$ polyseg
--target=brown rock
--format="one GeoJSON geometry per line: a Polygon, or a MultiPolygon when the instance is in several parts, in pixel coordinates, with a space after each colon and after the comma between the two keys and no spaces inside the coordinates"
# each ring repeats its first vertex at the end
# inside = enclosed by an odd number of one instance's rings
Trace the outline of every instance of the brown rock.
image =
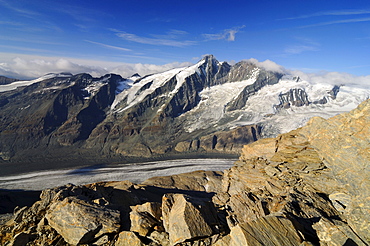
{"type": "Polygon", "coordinates": [[[121,232],[120,232],[117,240],[114,245],[115,246],[144,246],[144,245],[134,232],[128,231],[123,231],[121,232]]]}
{"type": "Polygon", "coordinates": [[[331,221],[321,217],[320,221],[314,224],[313,227],[317,232],[319,238],[321,243],[334,246],[351,245],[365,246],[366,245],[352,230],[346,223],[336,220],[331,221]]]}
{"type": "Polygon", "coordinates": [[[274,216],[268,216],[246,223],[240,224],[236,226],[231,228],[230,236],[231,236],[231,245],[239,246],[246,245],[279,245],[283,246],[290,245],[295,245],[299,246],[303,241],[299,235],[292,222],[286,218],[274,216]]]}
{"type": "Polygon", "coordinates": [[[331,169],[335,178],[348,190],[347,194],[351,195],[351,201],[345,209],[345,214],[348,218],[348,222],[351,226],[366,242],[370,243],[370,200],[368,199],[370,196],[370,144],[369,140],[370,132],[370,99],[361,104],[355,109],[348,113],[339,115],[331,118],[327,120],[317,117],[312,118],[306,126],[302,128],[301,132],[310,142],[313,147],[317,150],[320,157],[324,160],[324,164],[331,169]]]}
{"type": "Polygon", "coordinates": [[[215,218],[212,218],[212,212],[205,202],[200,200],[196,200],[186,195],[180,194],[166,194],[163,198],[162,206],[163,220],[164,227],[169,235],[169,238],[172,245],[196,238],[209,236],[213,234],[213,230],[209,221],[215,221],[215,218]]]}
{"type": "Polygon", "coordinates": [[[194,172],[178,174],[178,175],[167,176],[155,177],[148,179],[142,183],[144,185],[160,187],[168,189],[190,190],[195,191],[217,192],[220,191],[221,181],[222,183],[222,177],[223,173],[219,171],[194,171],[194,172]]]}
{"type": "Polygon", "coordinates": [[[155,230],[155,231],[152,232],[149,237],[152,241],[162,246],[170,246],[170,243],[168,233],[164,232],[159,232],[155,230]]]}
{"type": "Polygon", "coordinates": [[[157,203],[148,202],[141,205],[137,205],[132,207],[131,206],[132,210],[130,213],[130,217],[131,225],[130,231],[136,232],[140,235],[143,236],[147,236],[148,233],[152,231],[154,227],[160,223],[159,221],[161,217],[160,205],[161,204],[157,203]]]}
{"type": "Polygon", "coordinates": [[[51,227],[55,229],[65,240],[67,242],[74,245],[82,243],[88,243],[93,241],[100,236],[109,233],[119,232],[120,224],[120,213],[117,211],[105,208],[96,204],[77,199],[73,197],[69,197],[61,201],[56,202],[51,206],[46,215],[47,220],[51,227]]]}
{"type": "Polygon", "coordinates": [[[175,146],[175,150],[179,152],[186,152],[190,150],[191,144],[191,143],[184,141],[185,142],[180,142],[175,146]]]}

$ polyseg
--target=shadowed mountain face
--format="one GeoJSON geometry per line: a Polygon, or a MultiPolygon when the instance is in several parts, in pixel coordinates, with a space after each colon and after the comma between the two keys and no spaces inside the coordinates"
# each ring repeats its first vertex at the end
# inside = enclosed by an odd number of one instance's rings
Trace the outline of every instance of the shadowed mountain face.
{"type": "Polygon", "coordinates": [[[335,100],[340,88],[326,85],[320,93],[316,91],[305,91],[309,83],[296,78],[291,79],[279,72],[269,71],[247,61],[242,61],[232,66],[225,62],[219,62],[210,54],[193,66],[171,70],[158,74],[141,77],[137,74],[126,80],[118,75],[108,74],[100,78],[95,78],[87,74],[50,74],[33,81],[19,81],[0,87],[0,156],[3,161],[20,162],[27,163],[50,159],[64,161],[76,160],[80,164],[93,161],[102,156],[107,160],[118,157],[147,157],[194,153],[225,153],[238,154],[243,145],[257,140],[262,137],[274,135],[286,130],[285,117],[293,129],[304,120],[298,117],[293,121],[284,115],[293,107],[306,107],[310,114],[320,105],[329,104],[335,100]]]}

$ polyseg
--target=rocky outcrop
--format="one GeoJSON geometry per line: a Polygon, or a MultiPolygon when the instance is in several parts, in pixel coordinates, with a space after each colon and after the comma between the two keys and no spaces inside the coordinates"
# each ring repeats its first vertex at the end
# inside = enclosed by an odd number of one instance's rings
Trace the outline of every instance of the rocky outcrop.
{"type": "Polygon", "coordinates": [[[65,240],[67,242],[73,245],[88,243],[103,235],[111,233],[118,233],[120,226],[120,215],[119,211],[109,209],[96,204],[86,202],[86,201],[72,197],[68,197],[63,200],[53,203],[46,214],[45,218],[50,226],[58,232],[65,240]]]}
{"type": "Polygon", "coordinates": [[[304,89],[298,88],[291,89],[287,92],[279,94],[279,102],[281,102],[277,105],[274,105],[274,108],[277,110],[284,108],[289,108],[292,106],[299,107],[306,106],[312,104],[324,104],[328,103],[329,100],[333,100],[337,98],[336,97],[339,91],[340,87],[340,86],[335,85],[331,90],[327,91],[327,94],[322,97],[321,99],[317,100],[311,102],[308,97],[308,95],[305,91],[304,89]]]}
{"type": "Polygon", "coordinates": [[[0,227],[0,245],[74,245],[78,244],[99,245],[175,245],[179,246],[202,245],[232,246],[245,245],[370,245],[369,210],[369,146],[370,100],[367,100],[356,109],[346,114],[336,116],[328,120],[314,118],[304,127],[276,137],[257,141],[244,147],[240,158],[233,167],[223,172],[207,172],[201,171],[164,177],[154,177],[138,185],[128,181],[104,182],[81,186],[68,185],[43,191],[39,200],[29,207],[17,208],[12,219],[0,227]]]}
{"type": "Polygon", "coordinates": [[[243,126],[227,131],[219,131],[208,135],[202,136],[198,139],[191,140],[178,142],[175,147],[175,151],[182,153],[196,152],[219,153],[219,152],[223,153],[238,154],[241,148],[246,144],[256,141],[261,138],[261,127],[257,125],[246,125],[248,126],[243,126]]]}
{"type": "Polygon", "coordinates": [[[12,83],[18,81],[18,79],[9,78],[4,76],[0,76],[0,85],[4,85],[12,83]]]}
{"type": "Polygon", "coordinates": [[[202,199],[189,196],[182,194],[173,194],[169,193],[164,195],[162,201],[162,206],[163,226],[169,236],[170,245],[175,245],[186,241],[187,240],[191,240],[208,237],[217,232],[217,228],[214,232],[212,227],[219,224],[217,219],[216,210],[213,205],[208,199],[202,199]]]}
{"type": "Polygon", "coordinates": [[[324,120],[320,118],[314,118],[310,120],[306,127],[302,128],[302,134],[305,136],[315,149],[319,149],[319,156],[323,159],[326,166],[331,169],[336,179],[342,186],[347,188],[341,192],[334,192],[330,194],[334,204],[341,205],[348,220],[349,225],[360,235],[368,241],[370,241],[369,230],[370,232],[370,202],[368,199],[370,196],[370,169],[369,165],[370,161],[370,146],[369,142],[370,130],[368,126],[370,119],[370,104],[368,99],[367,103],[363,103],[356,109],[346,114],[339,115],[328,120],[324,120]]]}

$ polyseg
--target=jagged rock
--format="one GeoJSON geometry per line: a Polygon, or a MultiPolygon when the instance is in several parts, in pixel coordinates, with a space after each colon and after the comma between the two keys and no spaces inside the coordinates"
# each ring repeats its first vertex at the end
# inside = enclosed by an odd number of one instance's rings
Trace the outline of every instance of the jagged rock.
{"type": "Polygon", "coordinates": [[[164,232],[159,232],[155,230],[149,235],[149,239],[150,239],[154,242],[162,246],[169,246],[171,245],[169,240],[168,233],[164,232]]]}
{"type": "Polygon", "coordinates": [[[195,199],[183,194],[166,194],[163,198],[162,207],[163,225],[169,235],[169,238],[172,245],[200,237],[207,237],[213,234],[212,224],[217,223],[215,212],[215,210],[209,202],[206,202],[199,199],[195,199]]]}
{"type": "Polygon", "coordinates": [[[279,94],[279,98],[280,104],[278,105],[273,106],[278,109],[281,108],[290,108],[291,106],[295,106],[299,107],[304,105],[308,105],[309,103],[308,96],[306,92],[302,89],[298,88],[293,88],[295,89],[290,89],[288,92],[279,94]]]}
{"type": "Polygon", "coordinates": [[[319,222],[315,223],[312,227],[319,233],[317,233],[321,243],[324,244],[336,246],[349,245],[354,245],[363,246],[367,245],[359,238],[347,224],[341,221],[335,220],[330,221],[330,220],[324,218],[320,218],[319,222]]]}
{"type": "Polygon", "coordinates": [[[229,234],[225,236],[216,241],[213,245],[216,246],[227,246],[231,245],[231,241],[232,239],[230,235],[231,234],[229,234]]]}
{"type": "Polygon", "coordinates": [[[120,226],[120,213],[114,210],[108,209],[104,207],[71,197],[68,197],[61,201],[53,203],[45,216],[52,228],[54,228],[68,243],[73,244],[87,243],[91,242],[98,237],[107,233],[118,233],[120,226]]]}
{"type": "Polygon", "coordinates": [[[190,150],[191,146],[191,142],[184,141],[182,142],[178,142],[180,143],[176,144],[175,149],[176,151],[181,152],[186,152],[190,150]]]}
{"type": "Polygon", "coordinates": [[[199,142],[199,148],[200,148],[209,152],[239,153],[241,148],[246,144],[251,143],[262,137],[261,136],[261,127],[257,125],[248,125],[246,126],[242,126],[228,131],[224,131],[216,132],[210,135],[202,136],[199,142]]]}
{"type": "Polygon", "coordinates": [[[120,232],[117,240],[114,245],[115,246],[129,246],[127,245],[134,246],[144,246],[144,243],[138,238],[134,232],[128,231],[123,231],[121,232],[120,232]]]}
{"type": "Polygon", "coordinates": [[[14,239],[12,245],[15,246],[21,246],[25,245],[29,242],[32,241],[32,238],[35,238],[35,235],[30,234],[22,232],[14,236],[14,239]]]}
{"type": "Polygon", "coordinates": [[[131,226],[130,231],[136,232],[140,235],[143,236],[147,236],[149,232],[151,232],[154,228],[154,227],[159,225],[160,223],[159,221],[161,217],[161,213],[160,208],[161,204],[158,203],[148,202],[141,205],[138,205],[131,207],[132,211],[130,212],[130,216],[131,226]]]}
{"type": "Polygon", "coordinates": [[[238,226],[231,227],[231,231],[230,234],[232,243],[230,245],[240,246],[245,245],[279,245],[283,246],[290,245],[295,245],[299,246],[303,241],[291,221],[287,219],[282,217],[272,216],[267,216],[259,219],[237,225],[238,226]]]}
{"type": "Polygon", "coordinates": [[[316,117],[311,119],[307,125],[301,132],[310,142],[315,149],[317,149],[320,156],[324,161],[325,165],[331,169],[336,179],[348,189],[348,193],[351,197],[351,201],[345,209],[345,213],[348,217],[350,226],[369,243],[370,241],[370,222],[370,202],[368,198],[370,195],[370,142],[369,144],[370,128],[368,127],[370,120],[370,99],[361,104],[355,109],[348,113],[336,116],[327,120],[316,117]],[[357,179],[357,183],[352,181],[357,179]]]}

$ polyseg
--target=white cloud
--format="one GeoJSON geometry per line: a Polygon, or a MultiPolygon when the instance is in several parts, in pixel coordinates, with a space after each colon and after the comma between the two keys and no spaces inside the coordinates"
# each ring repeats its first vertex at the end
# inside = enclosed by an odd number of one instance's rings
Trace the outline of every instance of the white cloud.
{"type": "Polygon", "coordinates": [[[331,25],[338,24],[351,23],[366,22],[370,22],[370,18],[356,18],[354,19],[347,19],[332,21],[318,23],[309,25],[301,26],[298,28],[305,28],[321,26],[331,25]]]}
{"type": "Polygon", "coordinates": [[[87,42],[101,46],[112,49],[123,51],[131,51],[133,50],[129,49],[121,47],[109,45],[101,43],[88,40],[84,40],[87,42]]]}
{"type": "Polygon", "coordinates": [[[245,60],[252,63],[267,70],[275,72],[285,73],[288,71],[285,68],[270,60],[266,60],[262,62],[260,62],[256,59],[255,58],[251,58],[247,60],[245,60]]]}
{"type": "Polygon", "coordinates": [[[111,62],[92,60],[87,60],[71,58],[47,57],[5,53],[0,53],[1,60],[0,61],[0,75],[2,75],[20,79],[32,79],[40,77],[48,73],[52,73],[69,72],[73,74],[84,73],[89,73],[95,77],[102,76],[108,73],[114,73],[119,74],[123,77],[128,77],[135,73],[138,73],[143,76],[149,74],[161,72],[174,68],[188,66],[192,64],[188,62],[181,63],[177,62],[161,65],[145,64],[139,63],[135,64],[125,63],[111,62]]]}
{"type": "Polygon", "coordinates": [[[295,76],[299,76],[301,79],[306,80],[312,83],[317,84],[325,84],[340,85],[344,85],[358,87],[370,90],[370,75],[366,76],[356,76],[351,74],[338,72],[329,72],[325,71],[317,73],[305,73],[301,71],[291,71],[290,73],[295,76]]]}
{"type": "Polygon", "coordinates": [[[319,50],[317,46],[307,45],[293,45],[286,48],[285,47],[284,53],[287,54],[300,54],[306,51],[317,51],[319,50]]]}
{"type": "Polygon", "coordinates": [[[121,38],[128,41],[144,44],[157,45],[163,46],[184,47],[188,46],[195,45],[197,42],[189,40],[179,40],[182,35],[187,34],[185,31],[173,30],[164,35],[153,35],[152,34],[153,38],[147,37],[142,37],[135,34],[133,34],[112,29],[112,31],[116,32],[116,35],[121,38]]]}
{"type": "Polygon", "coordinates": [[[339,16],[356,15],[369,14],[370,12],[370,10],[362,9],[358,9],[360,10],[337,10],[333,11],[317,12],[312,14],[304,15],[293,17],[281,19],[279,20],[289,20],[302,19],[314,17],[325,16],[339,16]]]}
{"type": "Polygon", "coordinates": [[[145,64],[140,63],[132,64],[128,64],[128,63],[115,67],[110,70],[111,73],[114,73],[119,74],[124,77],[128,77],[136,73],[138,73],[142,76],[155,73],[162,72],[175,68],[184,67],[192,65],[192,63],[188,62],[182,62],[184,63],[176,62],[172,62],[174,63],[163,64],[165,65],[145,64]]]}
{"type": "Polygon", "coordinates": [[[297,40],[296,43],[297,44],[293,44],[289,45],[285,48],[282,56],[295,55],[300,54],[304,52],[311,51],[319,51],[320,44],[308,38],[297,37],[293,39],[297,40]]]}
{"type": "Polygon", "coordinates": [[[219,33],[213,34],[203,34],[203,35],[206,39],[207,40],[220,40],[235,41],[235,36],[240,30],[241,29],[245,27],[244,25],[240,27],[236,27],[231,29],[226,29],[219,33]]]}
{"type": "MultiPolygon", "coordinates": [[[[32,79],[40,77],[48,73],[52,73],[69,72],[73,74],[84,73],[88,73],[95,77],[98,77],[108,73],[114,73],[126,78],[138,72],[142,76],[165,71],[176,68],[189,66],[193,64],[189,62],[175,62],[162,65],[135,63],[135,64],[78,59],[72,58],[66,58],[35,56],[5,53],[0,53],[0,75],[23,79],[32,79]]],[[[326,84],[339,85],[343,84],[349,86],[358,87],[370,90],[370,75],[366,76],[356,76],[348,73],[332,72],[328,72],[308,73],[296,70],[293,71],[286,69],[280,65],[270,60],[266,60],[261,62],[251,57],[248,61],[253,63],[268,70],[298,76],[303,79],[315,84],[326,84]]]]}

